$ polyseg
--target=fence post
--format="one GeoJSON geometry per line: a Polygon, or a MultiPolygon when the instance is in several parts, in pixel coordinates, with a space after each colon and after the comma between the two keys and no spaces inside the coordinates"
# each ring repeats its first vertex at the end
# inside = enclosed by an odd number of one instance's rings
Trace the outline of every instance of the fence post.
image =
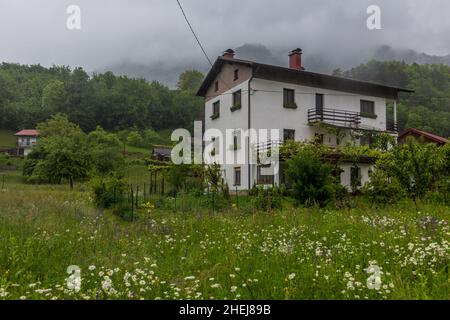
{"type": "Polygon", "coordinates": [[[137,210],[139,206],[139,184],[137,185],[136,194],[136,204],[135,206],[137,210]]]}
{"type": "Polygon", "coordinates": [[[5,176],[3,173],[2,178],[2,186],[1,190],[5,189],[4,188],[5,180],[5,176]]]}
{"type": "Polygon", "coordinates": [[[133,187],[131,184],[131,202],[132,216],[132,220],[134,220],[134,196],[133,191],[133,187]]]}

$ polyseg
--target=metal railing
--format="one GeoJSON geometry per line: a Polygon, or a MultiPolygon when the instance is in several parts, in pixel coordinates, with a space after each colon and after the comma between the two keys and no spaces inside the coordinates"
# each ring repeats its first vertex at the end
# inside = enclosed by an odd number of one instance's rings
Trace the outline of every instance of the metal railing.
{"type": "Polygon", "coordinates": [[[350,127],[353,128],[358,127],[361,123],[361,114],[357,112],[354,112],[342,110],[326,108],[313,108],[308,110],[308,121],[311,123],[316,122],[320,122],[329,123],[346,127],[350,127]]]}
{"type": "Polygon", "coordinates": [[[31,143],[24,142],[20,142],[22,143],[17,143],[17,147],[20,148],[30,148],[36,145],[36,142],[29,142],[31,143]]]}
{"type": "Polygon", "coordinates": [[[386,126],[386,130],[390,132],[396,132],[397,134],[398,130],[398,123],[393,121],[387,121],[386,126]]]}
{"type": "Polygon", "coordinates": [[[255,144],[256,151],[258,154],[264,152],[266,152],[273,149],[278,148],[283,144],[283,141],[277,140],[271,140],[267,141],[255,144]]]}

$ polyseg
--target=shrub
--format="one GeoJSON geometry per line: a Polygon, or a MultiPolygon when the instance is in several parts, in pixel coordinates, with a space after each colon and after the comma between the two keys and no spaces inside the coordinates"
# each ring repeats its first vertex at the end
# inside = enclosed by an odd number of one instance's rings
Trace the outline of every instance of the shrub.
{"type": "Polygon", "coordinates": [[[317,203],[321,206],[325,206],[334,198],[336,187],[334,179],[332,175],[332,167],[329,163],[324,163],[319,153],[314,150],[314,146],[306,146],[297,153],[297,154],[287,161],[287,168],[286,173],[289,179],[292,183],[293,193],[294,198],[300,203],[310,205],[317,203]]]}
{"type": "Polygon", "coordinates": [[[92,190],[95,206],[103,208],[109,208],[116,204],[124,202],[124,197],[126,190],[126,183],[121,179],[111,176],[103,178],[96,177],[91,180],[90,185],[92,190]]]}
{"type": "Polygon", "coordinates": [[[136,131],[133,131],[129,133],[127,137],[127,143],[132,146],[137,147],[141,147],[144,143],[144,141],[140,133],[136,131]]]}
{"type": "Polygon", "coordinates": [[[120,218],[125,221],[132,221],[136,220],[137,216],[135,211],[133,211],[131,205],[125,202],[115,204],[112,208],[112,213],[120,218]]]}
{"type": "Polygon", "coordinates": [[[270,211],[276,209],[282,209],[282,195],[280,189],[274,187],[270,188],[256,187],[254,191],[253,206],[259,210],[266,211],[270,211]]]}
{"type": "Polygon", "coordinates": [[[389,178],[386,172],[382,169],[378,169],[372,173],[370,177],[370,181],[364,186],[362,190],[365,197],[367,199],[373,204],[379,205],[390,204],[394,203],[404,196],[404,193],[398,181],[394,178],[389,178]]]}
{"type": "Polygon", "coordinates": [[[389,154],[380,161],[380,165],[384,168],[389,176],[395,178],[406,192],[407,196],[411,198],[416,202],[417,199],[421,199],[432,189],[442,176],[445,169],[445,160],[444,153],[440,151],[436,145],[432,144],[421,144],[412,139],[408,139],[407,144],[394,148],[393,152],[389,154]]]}

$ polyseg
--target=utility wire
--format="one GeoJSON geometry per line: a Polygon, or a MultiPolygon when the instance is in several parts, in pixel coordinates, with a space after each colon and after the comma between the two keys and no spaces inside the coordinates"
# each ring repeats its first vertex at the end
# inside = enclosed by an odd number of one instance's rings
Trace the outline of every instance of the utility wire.
{"type": "Polygon", "coordinates": [[[204,55],[211,66],[213,66],[213,64],[207,53],[195,32],[179,0],[176,0],[181,11],[183,15],[185,20],[188,25],[198,44],[204,55]]]}
{"type": "MultiPolygon", "coordinates": [[[[179,7],[183,15],[185,20],[189,27],[192,33],[200,48],[211,67],[213,66],[213,64],[206,51],[199,38],[195,32],[179,0],[176,0],[179,7]]],[[[222,77],[219,72],[219,78],[228,89],[229,90],[233,89],[232,88],[222,77]]]]}
{"type": "MultiPolygon", "coordinates": [[[[185,20],[191,31],[194,37],[205,57],[210,65],[210,66],[214,66],[206,51],[199,38],[195,32],[179,0],[176,0],[185,20]]],[[[269,90],[263,90],[255,89],[254,92],[280,93],[283,93],[283,91],[269,90]]],[[[336,94],[330,93],[324,95],[328,96],[357,96],[357,94],[336,94]]],[[[421,98],[444,99],[449,99],[443,96],[438,97],[432,96],[415,96],[416,98],[423,97],[421,98]]],[[[296,91],[295,94],[312,95],[315,93],[300,92],[296,91]]],[[[224,84],[230,89],[232,88],[222,79],[221,79],[224,84]]],[[[214,97],[216,97],[224,95],[233,94],[231,93],[223,93],[221,94],[214,97]]]]}

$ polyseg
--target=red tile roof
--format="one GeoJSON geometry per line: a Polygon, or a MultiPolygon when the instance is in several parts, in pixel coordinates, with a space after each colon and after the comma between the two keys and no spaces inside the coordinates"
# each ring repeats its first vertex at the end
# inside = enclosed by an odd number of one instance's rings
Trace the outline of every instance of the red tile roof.
{"type": "Polygon", "coordinates": [[[399,135],[398,139],[400,140],[409,135],[417,135],[425,138],[439,144],[446,144],[450,142],[448,139],[444,138],[428,132],[423,131],[413,128],[409,128],[401,134],[399,135]]]}
{"type": "Polygon", "coordinates": [[[39,134],[37,130],[33,130],[27,129],[26,130],[22,130],[16,133],[15,132],[15,136],[38,136],[39,134]]]}

